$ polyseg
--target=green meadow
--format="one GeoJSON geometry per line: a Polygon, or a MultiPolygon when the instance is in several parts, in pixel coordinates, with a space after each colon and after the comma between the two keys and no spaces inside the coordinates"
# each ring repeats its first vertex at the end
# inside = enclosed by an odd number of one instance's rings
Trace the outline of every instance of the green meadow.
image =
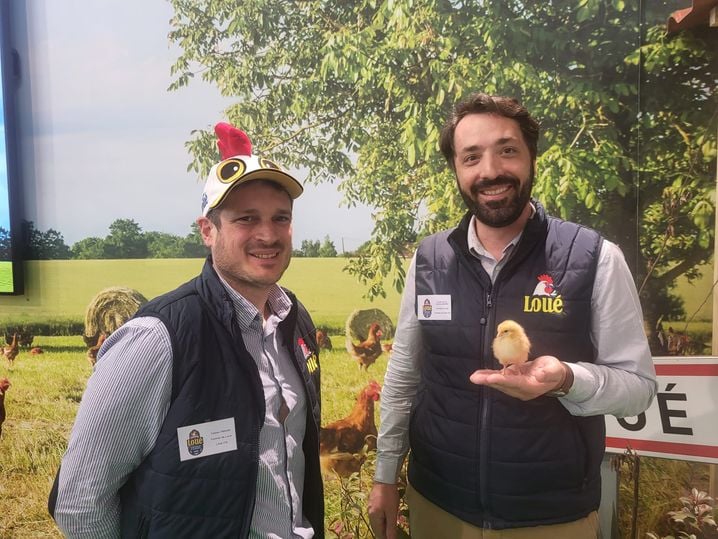
{"type": "MultiPolygon", "coordinates": [[[[6,361],[0,361],[0,378],[7,377],[12,381],[5,400],[7,415],[0,440],[0,538],[30,539],[62,536],[47,512],[47,499],[57,467],[63,454],[87,379],[92,374],[81,337],[40,337],[33,343],[45,351],[40,355],[31,355],[23,348],[11,368],[6,361]]],[[[333,336],[332,340],[334,348],[331,352],[323,351],[320,357],[322,367],[323,425],[348,415],[353,407],[357,393],[372,379],[382,384],[388,358],[385,353],[365,372],[360,370],[345,350],[343,336],[333,336]]],[[[325,481],[326,523],[328,527],[348,514],[344,504],[349,480],[329,478],[325,481]]],[[[363,492],[367,490],[372,475],[373,459],[369,459],[357,477],[351,481],[351,485],[360,484],[363,492]]],[[[365,525],[359,537],[369,537],[365,525]]],[[[378,407],[374,416],[379,423],[378,407]]]]}
{"type": "MultiPolygon", "coordinates": [[[[170,290],[198,274],[204,261],[200,259],[136,259],[130,260],[64,260],[30,261],[25,263],[25,294],[20,296],[0,296],[0,324],[38,319],[83,319],[86,307],[96,292],[111,286],[124,286],[136,289],[149,299],[170,290]]],[[[401,295],[387,285],[387,298],[380,298],[371,302],[364,298],[365,289],[343,269],[347,262],[345,258],[294,258],[281,282],[301,299],[319,325],[342,329],[347,317],[354,309],[379,308],[395,321],[401,295]]],[[[700,268],[701,276],[691,284],[683,278],[678,279],[676,289],[684,301],[686,317],[701,326],[709,324],[712,317],[712,263],[700,268]]],[[[4,269],[10,263],[0,261],[0,288],[4,269]]]]}
{"type": "Polygon", "coordinates": [[[8,261],[0,261],[0,293],[6,293],[12,291],[12,286],[13,282],[12,277],[12,263],[8,261]]]}
{"type": "MultiPolygon", "coordinates": [[[[138,260],[58,260],[25,262],[25,294],[21,296],[0,296],[0,323],[29,321],[35,319],[83,319],[86,306],[100,290],[112,286],[123,286],[135,289],[149,299],[168,291],[198,274],[204,264],[202,259],[144,259],[138,260]]],[[[318,325],[342,329],[347,318],[354,309],[379,308],[395,321],[399,306],[400,294],[390,289],[385,297],[371,302],[363,297],[365,290],[354,278],[342,270],[348,261],[343,258],[294,258],[280,283],[294,292],[305,305],[318,325]]]]}

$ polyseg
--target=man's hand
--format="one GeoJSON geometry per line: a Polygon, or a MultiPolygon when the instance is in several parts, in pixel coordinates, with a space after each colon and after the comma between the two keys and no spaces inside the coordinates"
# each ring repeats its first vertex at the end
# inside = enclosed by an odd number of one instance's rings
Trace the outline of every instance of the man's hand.
{"type": "Polygon", "coordinates": [[[503,371],[486,369],[475,371],[470,377],[471,383],[492,387],[511,396],[525,401],[530,400],[561,387],[566,377],[566,368],[555,356],[542,356],[522,364],[515,364],[508,367],[503,371]]]}
{"type": "Polygon", "coordinates": [[[377,539],[396,539],[397,531],[396,523],[398,514],[399,500],[398,488],[396,484],[391,484],[375,482],[368,499],[368,511],[370,523],[373,531],[377,539]]]}

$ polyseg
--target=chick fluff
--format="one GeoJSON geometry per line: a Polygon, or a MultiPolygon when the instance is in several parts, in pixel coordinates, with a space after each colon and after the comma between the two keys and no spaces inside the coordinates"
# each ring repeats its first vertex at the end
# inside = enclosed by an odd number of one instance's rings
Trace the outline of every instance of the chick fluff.
{"type": "Polygon", "coordinates": [[[498,325],[497,330],[497,334],[492,343],[492,348],[494,355],[503,367],[502,372],[510,365],[523,363],[527,361],[530,348],[530,342],[522,326],[513,320],[505,320],[498,325]]]}

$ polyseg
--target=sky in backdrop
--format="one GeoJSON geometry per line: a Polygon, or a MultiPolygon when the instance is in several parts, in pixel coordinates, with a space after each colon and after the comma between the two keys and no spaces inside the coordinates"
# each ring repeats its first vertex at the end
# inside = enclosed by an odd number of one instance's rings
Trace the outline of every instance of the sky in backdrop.
{"type": "MultiPolygon", "coordinates": [[[[20,55],[22,76],[18,86],[19,118],[25,219],[32,220],[40,231],[52,228],[61,232],[69,245],[88,236],[107,236],[109,224],[117,218],[133,218],[145,231],[156,230],[185,236],[199,212],[202,183],[193,172],[185,171],[191,159],[184,145],[194,129],[207,129],[224,118],[222,111],[232,101],[221,97],[215,88],[197,79],[187,88],[169,92],[170,68],[180,51],[167,40],[173,10],[164,0],[105,0],[94,2],[83,0],[13,0],[12,5],[12,40],[20,55]]],[[[303,239],[320,240],[329,235],[338,250],[353,250],[369,238],[373,224],[369,207],[344,208],[335,184],[305,185],[305,193],[295,204],[294,244],[297,248],[303,239]]]]}

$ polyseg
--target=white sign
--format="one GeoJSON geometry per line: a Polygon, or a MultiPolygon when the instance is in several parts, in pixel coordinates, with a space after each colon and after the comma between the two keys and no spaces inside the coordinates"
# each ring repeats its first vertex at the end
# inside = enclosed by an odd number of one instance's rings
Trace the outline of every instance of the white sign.
{"type": "Polygon", "coordinates": [[[668,358],[654,358],[658,384],[658,392],[650,408],[636,417],[618,419],[613,416],[606,416],[606,452],[623,453],[628,447],[642,455],[718,464],[718,357],[673,357],[668,358]]]}

